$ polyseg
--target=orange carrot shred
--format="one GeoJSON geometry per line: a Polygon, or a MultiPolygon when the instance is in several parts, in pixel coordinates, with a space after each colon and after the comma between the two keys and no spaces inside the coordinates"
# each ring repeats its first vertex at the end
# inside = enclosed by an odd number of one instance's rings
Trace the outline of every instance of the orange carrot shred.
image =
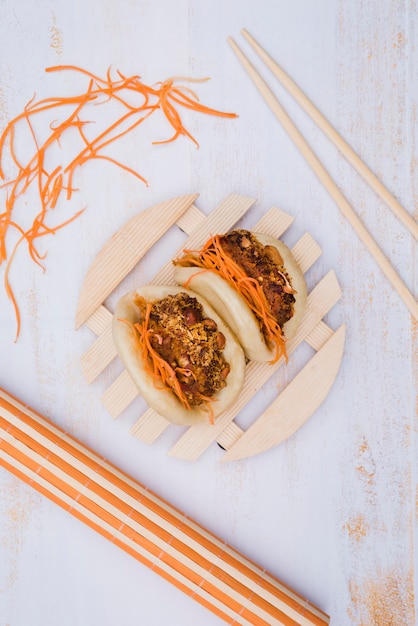
{"type": "Polygon", "coordinates": [[[150,339],[149,319],[152,305],[148,302],[145,317],[143,323],[134,323],[133,329],[139,350],[140,349],[142,358],[146,368],[154,380],[156,386],[163,384],[162,388],[167,387],[174,393],[181,403],[186,409],[190,409],[190,404],[182,390],[179,381],[173,368],[163,359],[159,355],[154,349],[151,344],[150,339]]]}
{"type": "Polygon", "coordinates": [[[5,210],[0,215],[0,264],[7,262],[4,277],[5,291],[11,302],[15,313],[17,329],[16,340],[20,331],[20,315],[17,301],[10,284],[10,267],[21,244],[26,243],[30,258],[44,269],[41,261],[45,255],[41,255],[36,246],[37,238],[53,234],[79,216],[82,210],[56,226],[48,226],[48,218],[52,210],[62,210],[58,202],[61,197],[70,200],[76,188],[73,184],[74,171],[93,159],[105,160],[121,168],[147,185],[146,179],[134,169],[103,153],[104,149],[136,128],[155,112],[160,111],[175,133],[170,138],[156,143],[172,142],[182,135],[187,137],[197,145],[197,141],[184,126],[178,108],[182,107],[197,112],[225,117],[237,117],[234,113],[222,112],[202,105],[194,91],[178,82],[200,82],[207,79],[193,79],[173,78],[151,85],[144,83],[138,75],[126,76],[117,69],[115,79],[109,67],[104,78],[75,65],[60,65],[46,68],[46,72],[67,71],[78,73],[88,80],[86,90],[72,96],[50,97],[38,100],[35,95],[28,101],[22,112],[12,119],[0,135],[0,177],[3,181],[0,190],[6,190],[5,210]],[[103,105],[111,101],[124,109],[124,113],[93,138],[87,137],[86,126],[92,120],[82,118],[88,105],[103,105]],[[16,203],[32,186],[36,186],[40,208],[28,229],[21,228],[13,217],[16,203]],[[53,146],[61,148],[61,138],[71,132],[76,132],[83,145],[78,154],[67,163],[59,164],[49,169],[49,153],[53,146]],[[63,113],[64,119],[49,123],[50,134],[44,141],[39,140],[34,124],[36,116],[50,112],[63,113]],[[17,149],[17,132],[23,123],[32,137],[34,153],[25,164],[17,149]],[[4,165],[6,149],[8,149],[11,164],[17,172],[14,177],[6,177],[4,165]],[[16,230],[20,235],[9,256],[7,242],[10,229],[16,230]],[[68,106],[72,110],[65,118],[68,106]]]}

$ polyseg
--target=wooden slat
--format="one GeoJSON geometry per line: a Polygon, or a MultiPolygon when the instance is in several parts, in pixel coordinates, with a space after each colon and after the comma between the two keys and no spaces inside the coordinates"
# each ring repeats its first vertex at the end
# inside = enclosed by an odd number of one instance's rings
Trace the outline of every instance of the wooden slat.
{"type": "Polygon", "coordinates": [[[97,335],[99,335],[104,332],[106,328],[110,323],[112,319],[112,314],[104,305],[100,305],[92,314],[86,321],[86,324],[89,329],[97,335]]]}
{"type": "Polygon", "coordinates": [[[254,231],[269,235],[278,238],[282,236],[294,222],[294,217],[287,213],[277,207],[273,206],[265,213],[255,225],[253,229],[254,231]]]}
{"type": "Polygon", "coordinates": [[[116,350],[112,338],[112,328],[110,322],[98,338],[82,356],[81,359],[82,372],[88,384],[91,384],[96,378],[116,356],[116,350]]]}
{"type": "Polygon", "coordinates": [[[185,213],[180,216],[176,223],[179,228],[188,235],[195,231],[203,222],[206,218],[205,214],[193,204],[192,204],[185,213]]]}
{"type": "Polygon", "coordinates": [[[234,421],[231,421],[218,436],[217,442],[223,449],[228,450],[240,439],[244,432],[234,421]]]}
{"type": "Polygon", "coordinates": [[[152,444],[166,429],[169,425],[169,422],[163,417],[156,413],[153,409],[150,408],[142,414],[142,419],[138,420],[130,430],[131,434],[145,443],[152,444]]]}
{"type": "Polygon", "coordinates": [[[303,236],[292,249],[292,253],[304,274],[308,271],[313,264],[318,260],[322,252],[321,248],[308,232],[303,235],[303,236]]]}
{"type": "Polygon", "coordinates": [[[296,430],[300,428],[325,399],[336,377],[341,361],[344,346],[345,326],[341,326],[298,374],[270,405],[266,411],[258,418],[224,456],[223,461],[231,461],[249,457],[263,452],[280,443],[292,435],[296,430]]]}
{"type": "Polygon", "coordinates": [[[114,418],[118,417],[123,410],[138,396],[138,390],[128,372],[125,369],[116,380],[110,385],[102,396],[101,400],[111,416],[114,418]]]}
{"type": "Polygon", "coordinates": [[[324,321],[320,321],[312,330],[306,337],[305,340],[310,346],[316,350],[318,350],[329,340],[333,333],[333,331],[324,321]]]}
{"type": "Polygon", "coordinates": [[[176,221],[196,199],[199,194],[193,194],[176,198],[163,202],[140,213],[121,228],[107,243],[95,258],[86,276],[81,289],[76,314],[76,328],[80,327],[105,300],[108,296],[135,266],[139,260],[162,236],[176,221]],[[157,214],[159,219],[154,219],[157,214]]]}

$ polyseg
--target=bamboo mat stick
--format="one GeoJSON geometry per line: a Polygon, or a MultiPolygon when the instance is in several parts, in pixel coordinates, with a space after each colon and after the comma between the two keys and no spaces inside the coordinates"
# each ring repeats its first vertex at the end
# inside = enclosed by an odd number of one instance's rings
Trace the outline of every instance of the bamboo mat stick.
{"type": "Polygon", "coordinates": [[[379,266],[410,311],[414,318],[418,320],[418,304],[413,295],[399,276],[381,249],[321,162],[275,96],[268,85],[232,38],[227,39],[247,73],[254,83],[259,92],[296,146],[342,212],[356,233],[372,255],[379,266]]]}
{"type": "Polygon", "coordinates": [[[360,158],[350,146],[291,78],[254,38],[244,28],[241,33],[260,58],[289,93],[318,126],[322,131],[373,190],[407,228],[414,237],[418,240],[418,223],[405,209],[370,169],[360,158]]]}
{"type": "Polygon", "coordinates": [[[0,388],[0,464],[120,547],[230,624],[270,626],[276,625],[295,626],[320,626],[329,623],[326,615],[252,562],[182,514],[167,503],[44,418],[0,388]]]}

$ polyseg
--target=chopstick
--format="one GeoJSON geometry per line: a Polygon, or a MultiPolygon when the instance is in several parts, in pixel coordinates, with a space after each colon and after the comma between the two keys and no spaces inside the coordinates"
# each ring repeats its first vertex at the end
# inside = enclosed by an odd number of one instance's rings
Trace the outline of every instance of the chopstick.
{"type": "Polygon", "coordinates": [[[228,623],[249,626],[256,624],[263,626],[284,625],[323,626],[329,623],[329,617],[276,579],[141,485],[5,391],[0,388],[0,466],[4,467],[170,582],[228,623]]]}
{"type": "MultiPolygon", "coordinates": [[[[390,262],[341,191],[313,150],[298,129],[276,97],[269,86],[233,39],[229,36],[228,41],[247,73],[254,83],[259,92],[294,143],[344,215],[356,233],[367,248],[379,266],[410,311],[414,318],[418,320],[418,302],[393,267],[390,262]]],[[[358,157],[299,89],[296,85],[244,29],[243,34],[254,50],[261,59],[266,62],[275,75],[311,116],[332,141],[358,170],[385,202],[389,199],[390,207],[405,224],[415,237],[418,233],[418,227],[416,223],[391,195],[358,157]]]]}
{"type": "Polygon", "coordinates": [[[404,224],[414,237],[418,240],[418,222],[404,208],[370,169],[360,158],[351,147],[309,99],[290,77],[247,31],[243,29],[241,33],[259,57],[273,74],[336,147],[352,166],[363,178],[400,221],[404,224]]]}

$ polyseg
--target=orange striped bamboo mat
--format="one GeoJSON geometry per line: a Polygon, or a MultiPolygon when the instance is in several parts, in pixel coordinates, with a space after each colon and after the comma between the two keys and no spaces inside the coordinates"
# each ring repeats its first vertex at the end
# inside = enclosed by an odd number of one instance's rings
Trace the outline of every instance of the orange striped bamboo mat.
{"type": "Polygon", "coordinates": [[[296,626],[324,625],[330,622],[326,615],[282,583],[140,484],[8,393],[0,388],[0,464],[73,515],[87,524],[230,624],[269,626],[277,625],[296,626]]]}

